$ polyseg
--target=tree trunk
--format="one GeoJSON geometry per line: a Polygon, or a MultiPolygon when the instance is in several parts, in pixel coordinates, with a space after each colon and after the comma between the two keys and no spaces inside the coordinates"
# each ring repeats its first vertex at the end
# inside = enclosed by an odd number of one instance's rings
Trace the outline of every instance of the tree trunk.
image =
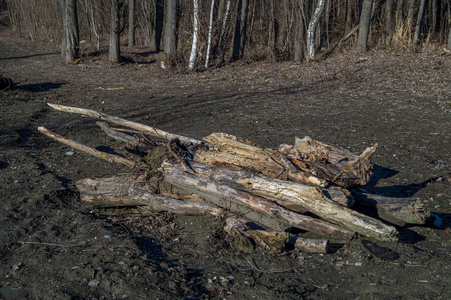
{"type": "Polygon", "coordinates": [[[168,0],[165,2],[166,8],[164,32],[164,51],[169,57],[174,56],[177,50],[176,40],[176,35],[177,13],[177,0],[168,0]]]}
{"type": "Polygon", "coordinates": [[[449,29],[448,40],[447,45],[447,49],[451,51],[451,28],[449,29]]]}
{"type": "Polygon", "coordinates": [[[324,9],[325,4],[326,0],[319,0],[317,8],[316,8],[308,27],[307,34],[307,39],[308,59],[310,60],[314,60],[315,58],[315,32],[321,15],[324,9]]]}
{"type": "Polygon", "coordinates": [[[234,39],[232,56],[232,60],[237,60],[242,58],[244,53],[245,42],[246,34],[246,28],[248,8],[248,0],[239,0],[238,7],[238,12],[236,22],[234,39]]]}
{"type": "Polygon", "coordinates": [[[387,0],[385,4],[385,33],[387,41],[389,41],[390,40],[393,33],[393,8],[394,0],[387,0]]]}
{"type": "Polygon", "coordinates": [[[222,25],[220,31],[218,35],[218,38],[213,52],[215,56],[217,55],[219,50],[222,50],[222,42],[223,36],[225,32],[227,22],[230,10],[231,1],[229,0],[227,0],[225,10],[222,21],[222,25]]]}
{"type": "Polygon", "coordinates": [[[128,47],[134,47],[135,45],[135,0],[129,0],[128,5],[128,25],[129,29],[128,40],[128,47]]]}
{"type": "Polygon", "coordinates": [[[70,64],[74,62],[79,56],[79,32],[76,0],[63,0],[61,1],[63,12],[63,22],[64,30],[61,48],[62,52],[62,56],[66,64],[70,64]]]}
{"type": "Polygon", "coordinates": [[[235,189],[227,185],[219,184],[211,180],[199,177],[193,175],[178,169],[174,164],[164,163],[162,168],[165,168],[165,181],[171,184],[198,195],[203,198],[221,207],[226,208],[230,206],[229,202],[233,202],[243,205],[243,204],[262,214],[276,218],[289,226],[294,226],[306,230],[346,239],[352,238],[353,234],[349,231],[340,228],[330,223],[307,216],[295,213],[279,205],[274,202],[246,192],[235,189]]]}
{"type": "MultiPolygon", "coordinates": [[[[291,182],[273,179],[263,176],[243,171],[215,167],[196,163],[192,163],[192,167],[196,171],[196,175],[200,176],[235,189],[244,191],[273,200],[280,199],[297,203],[301,205],[313,213],[331,222],[341,224],[346,228],[361,234],[367,236],[382,240],[393,240],[397,232],[394,227],[386,225],[380,221],[354,211],[327,198],[319,188],[291,182]]],[[[163,166],[166,175],[176,165],[164,162],[163,166]]],[[[195,188],[205,188],[209,185],[199,184],[195,184],[195,188]]]]}
{"type": "Polygon", "coordinates": [[[368,39],[370,28],[371,13],[373,4],[373,0],[363,0],[362,8],[359,25],[359,31],[357,45],[357,52],[359,53],[363,53],[367,51],[367,47],[368,39]]]}
{"type": "Polygon", "coordinates": [[[154,43],[153,41],[155,51],[160,51],[161,49],[161,44],[162,34],[164,15],[164,0],[156,0],[155,9],[155,16],[154,31],[155,29],[154,38],[154,43]]]}
{"type": "Polygon", "coordinates": [[[111,0],[111,25],[110,30],[109,53],[109,62],[115,64],[120,63],[120,31],[119,0],[111,0]]]}
{"type": "Polygon", "coordinates": [[[198,23],[198,0],[193,0],[193,8],[194,6],[193,13],[193,39],[190,57],[189,62],[189,69],[190,71],[194,70],[197,55],[198,37],[199,26],[198,23]]]}
{"type": "Polygon", "coordinates": [[[207,47],[206,53],[205,68],[208,68],[210,55],[211,47],[212,32],[213,24],[214,8],[215,0],[212,0],[211,3],[210,15],[209,26],[208,34],[207,47]]]}
{"type": "Polygon", "coordinates": [[[420,40],[422,24],[423,24],[423,20],[426,7],[426,0],[421,0],[420,5],[418,12],[417,20],[415,29],[414,38],[414,44],[417,45],[419,44],[420,40]]]}
{"type": "Polygon", "coordinates": [[[304,41],[305,29],[303,9],[303,5],[304,5],[302,1],[300,1],[296,3],[296,28],[294,46],[295,49],[294,58],[295,61],[299,62],[303,61],[304,57],[304,41]]]}
{"type": "Polygon", "coordinates": [[[277,19],[277,40],[276,38],[277,43],[277,47],[280,52],[284,48],[287,37],[287,32],[288,26],[287,21],[288,15],[287,17],[288,11],[288,1],[286,0],[279,0],[280,2],[279,13],[277,19]]]}

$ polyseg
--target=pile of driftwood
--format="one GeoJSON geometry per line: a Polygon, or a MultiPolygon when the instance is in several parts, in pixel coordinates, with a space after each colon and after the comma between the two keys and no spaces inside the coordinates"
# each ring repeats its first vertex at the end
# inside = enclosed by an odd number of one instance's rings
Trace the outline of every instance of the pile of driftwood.
{"type": "Polygon", "coordinates": [[[98,124],[110,137],[123,142],[128,154],[123,156],[115,155],[99,151],[60,136],[40,126],[39,131],[67,145],[98,157],[128,166],[132,169],[127,175],[115,176],[108,178],[86,178],[75,183],[82,200],[100,207],[141,206],[183,214],[210,215],[224,217],[226,229],[236,247],[244,251],[256,251],[277,252],[282,250],[290,243],[302,251],[328,253],[330,245],[329,240],[344,241],[352,239],[356,234],[377,240],[389,241],[396,240],[397,229],[380,220],[351,209],[355,202],[353,196],[358,195],[359,203],[377,212],[380,218],[386,217],[406,223],[422,224],[429,215],[419,200],[409,198],[396,199],[354,192],[357,187],[367,184],[372,174],[372,165],[369,159],[376,149],[377,144],[364,150],[362,154],[356,155],[346,150],[317,141],[309,137],[295,139],[294,145],[281,144],[278,150],[255,145],[249,140],[222,133],[214,133],[200,140],[173,134],[152,127],[122,119],[92,110],[49,104],[53,108],[59,111],[82,114],[99,120],[98,124]],[[114,129],[101,120],[122,126],[114,129]],[[290,228],[297,228],[296,234],[290,233],[290,228]],[[315,234],[316,239],[304,232],[315,234]]]}

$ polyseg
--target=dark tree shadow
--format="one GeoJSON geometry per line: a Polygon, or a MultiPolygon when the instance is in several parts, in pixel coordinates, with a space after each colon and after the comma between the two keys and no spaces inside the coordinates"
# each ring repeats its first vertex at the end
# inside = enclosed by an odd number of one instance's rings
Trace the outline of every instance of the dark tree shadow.
{"type": "Polygon", "coordinates": [[[439,177],[430,178],[419,183],[413,183],[405,185],[395,185],[391,186],[377,187],[376,185],[380,180],[389,178],[398,174],[399,172],[395,170],[383,167],[378,165],[374,165],[373,170],[373,174],[369,182],[364,186],[360,188],[360,190],[370,194],[373,194],[382,196],[387,197],[406,198],[413,197],[415,193],[427,186],[430,183],[436,181],[439,177]]]}
{"type": "Polygon", "coordinates": [[[48,91],[54,89],[60,88],[61,86],[65,84],[66,83],[58,83],[47,82],[43,83],[34,84],[22,85],[17,85],[16,84],[15,89],[18,89],[31,92],[39,92],[48,91]]]}
{"type": "Polygon", "coordinates": [[[45,56],[59,54],[56,52],[49,52],[51,53],[47,53],[37,54],[29,55],[13,57],[6,57],[0,58],[0,60],[5,60],[20,59],[24,59],[28,58],[35,57],[45,56]]]}

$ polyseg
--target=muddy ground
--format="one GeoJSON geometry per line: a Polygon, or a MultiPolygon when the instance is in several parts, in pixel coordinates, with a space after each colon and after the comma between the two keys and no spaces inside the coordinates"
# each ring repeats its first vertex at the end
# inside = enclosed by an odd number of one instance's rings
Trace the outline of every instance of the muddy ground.
{"type": "Polygon", "coordinates": [[[155,62],[155,55],[144,49],[122,49],[127,62],[116,67],[105,64],[106,54],[90,55],[87,49],[79,65],[61,64],[57,46],[13,38],[8,28],[2,27],[0,33],[0,71],[18,83],[14,91],[0,92],[0,277],[0,299],[408,299],[451,299],[451,251],[451,56],[435,51],[397,55],[388,51],[372,51],[363,56],[339,54],[318,63],[237,63],[218,69],[188,74],[174,74],[160,69],[155,62]],[[338,247],[336,252],[324,255],[288,251],[280,255],[238,253],[225,242],[220,220],[203,217],[176,216],[166,213],[154,213],[147,217],[123,214],[122,210],[98,210],[81,203],[72,183],[81,178],[111,175],[130,171],[125,167],[109,163],[76,151],[70,155],[72,149],[38,133],[37,126],[44,126],[62,135],[101,150],[119,151],[121,145],[104,135],[92,119],[52,110],[47,102],[93,109],[179,134],[200,138],[213,132],[224,132],[248,138],[264,146],[274,147],[281,143],[293,143],[294,137],[308,135],[319,140],[337,145],[358,153],[376,142],[380,145],[372,159],[376,173],[366,190],[387,196],[420,198],[436,217],[426,226],[398,226],[399,242],[379,244],[400,253],[397,261],[385,261],[371,255],[357,239],[338,247]]]}

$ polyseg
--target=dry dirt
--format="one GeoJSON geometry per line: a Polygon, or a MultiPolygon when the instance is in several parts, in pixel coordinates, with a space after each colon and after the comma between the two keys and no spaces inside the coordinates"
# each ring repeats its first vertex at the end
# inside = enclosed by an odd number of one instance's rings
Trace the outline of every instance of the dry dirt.
{"type": "Polygon", "coordinates": [[[322,62],[296,64],[291,62],[273,63],[233,64],[223,68],[188,74],[174,74],[160,69],[155,62],[155,55],[144,49],[124,49],[125,64],[116,66],[105,65],[106,54],[85,55],[77,66],[61,64],[57,46],[13,38],[8,28],[0,27],[0,71],[18,83],[14,91],[0,92],[0,277],[0,299],[451,299],[451,251],[451,56],[435,51],[397,55],[389,52],[373,51],[361,57],[352,53],[336,55],[322,62]],[[78,179],[127,172],[127,168],[111,164],[76,151],[74,155],[65,155],[71,149],[38,133],[37,126],[44,126],[62,135],[101,150],[119,151],[120,145],[103,134],[92,119],[52,110],[46,102],[93,109],[179,134],[200,138],[213,132],[224,132],[248,138],[261,145],[273,147],[281,143],[293,143],[295,137],[305,135],[358,152],[376,142],[380,145],[372,160],[375,165],[374,179],[365,187],[368,191],[389,196],[420,198],[436,217],[426,226],[399,226],[399,242],[379,244],[400,253],[397,261],[385,261],[371,255],[357,239],[338,248],[336,252],[324,256],[289,251],[281,255],[237,253],[224,242],[220,221],[206,217],[189,217],[157,212],[145,218],[123,214],[121,210],[97,210],[82,203],[72,185],[78,179]]]}

